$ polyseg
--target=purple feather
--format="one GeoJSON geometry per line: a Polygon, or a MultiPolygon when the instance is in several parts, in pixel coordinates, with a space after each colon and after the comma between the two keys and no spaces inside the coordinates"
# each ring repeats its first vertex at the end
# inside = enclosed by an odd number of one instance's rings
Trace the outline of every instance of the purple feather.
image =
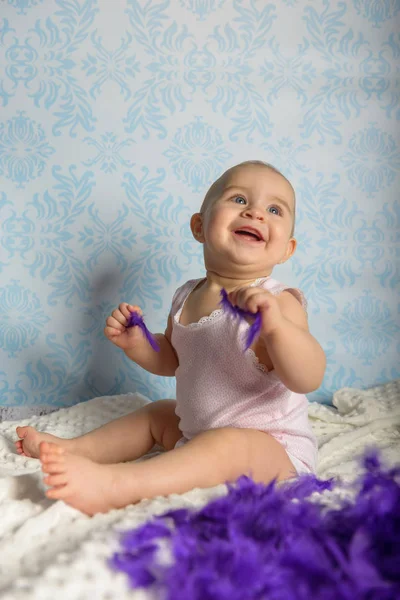
{"type": "Polygon", "coordinates": [[[146,326],[142,317],[138,312],[132,311],[129,318],[127,323],[127,327],[132,327],[136,326],[140,327],[151,346],[154,350],[158,352],[160,348],[156,339],[151,333],[146,326]]]}
{"type": "Polygon", "coordinates": [[[255,314],[249,311],[246,311],[236,306],[233,306],[229,300],[227,293],[225,289],[221,289],[221,304],[224,309],[235,318],[239,317],[240,319],[251,318],[253,321],[250,327],[247,335],[245,347],[245,351],[250,347],[259,334],[261,329],[261,322],[262,320],[261,315],[259,312],[255,314]]]}
{"type": "Polygon", "coordinates": [[[354,495],[332,508],[317,502],[314,493],[335,489],[335,480],[321,481],[311,475],[305,475],[278,487],[274,481],[267,485],[259,484],[244,476],[228,486],[227,495],[210,502],[200,510],[190,509],[173,510],[124,535],[121,550],[109,561],[113,569],[126,572],[133,588],[150,588],[154,597],[169,600],[244,600],[294,600],[395,600],[400,598],[400,467],[386,470],[381,466],[376,454],[370,452],[363,459],[364,473],[353,483],[354,495]],[[167,547],[171,558],[165,561],[167,547]]]}

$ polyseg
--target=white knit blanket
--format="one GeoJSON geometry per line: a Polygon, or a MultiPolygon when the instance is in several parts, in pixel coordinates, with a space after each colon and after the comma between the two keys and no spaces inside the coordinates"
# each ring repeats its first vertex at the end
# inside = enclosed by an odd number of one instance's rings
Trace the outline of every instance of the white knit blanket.
{"type": "MultiPolygon", "coordinates": [[[[111,571],[106,562],[119,547],[119,532],[140,525],[153,516],[174,508],[200,507],[210,500],[225,493],[227,488],[223,485],[207,489],[195,489],[185,494],[146,500],[139,504],[90,518],[60,502],[51,501],[45,498],[38,460],[21,457],[15,452],[13,442],[16,438],[14,421],[0,422],[0,599],[5,600],[73,600],[103,600],[148,599],[154,597],[150,591],[130,590],[125,574],[111,571]]],[[[387,464],[400,463],[400,379],[383,386],[364,391],[346,388],[333,395],[335,409],[314,403],[309,406],[310,418],[319,443],[319,478],[337,476],[342,484],[334,492],[325,492],[318,500],[330,505],[346,492],[346,482],[351,482],[360,470],[358,458],[367,447],[379,447],[387,464]]],[[[31,424],[39,429],[62,437],[74,437],[141,406],[149,400],[138,394],[98,398],[48,415],[26,419],[17,424],[31,424]]]]}

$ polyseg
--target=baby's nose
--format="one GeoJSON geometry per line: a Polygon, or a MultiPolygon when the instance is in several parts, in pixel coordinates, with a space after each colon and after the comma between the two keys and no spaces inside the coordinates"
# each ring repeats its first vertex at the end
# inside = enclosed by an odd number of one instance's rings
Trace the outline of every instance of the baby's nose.
{"type": "Polygon", "coordinates": [[[256,219],[261,220],[263,221],[265,217],[265,211],[258,207],[253,206],[255,207],[246,207],[245,213],[246,215],[256,219]]]}

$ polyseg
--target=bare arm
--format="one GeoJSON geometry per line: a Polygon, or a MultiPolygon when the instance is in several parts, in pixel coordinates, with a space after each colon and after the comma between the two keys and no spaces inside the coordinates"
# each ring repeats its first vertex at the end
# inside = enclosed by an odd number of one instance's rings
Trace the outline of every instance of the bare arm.
{"type": "Polygon", "coordinates": [[[140,366],[151,373],[161,376],[174,376],[177,368],[179,364],[177,356],[171,342],[172,323],[170,314],[168,320],[167,327],[164,334],[159,333],[154,335],[161,349],[157,353],[145,338],[141,331],[141,339],[134,348],[125,350],[126,355],[140,366]]]}
{"type": "Polygon", "coordinates": [[[278,327],[268,335],[263,337],[266,348],[275,370],[282,382],[291,390],[297,393],[308,393],[317,389],[321,384],[324,375],[326,364],[325,352],[309,331],[306,314],[298,300],[290,292],[283,292],[278,298],[280,308],[283,318],[280,322],[278,327]]]}

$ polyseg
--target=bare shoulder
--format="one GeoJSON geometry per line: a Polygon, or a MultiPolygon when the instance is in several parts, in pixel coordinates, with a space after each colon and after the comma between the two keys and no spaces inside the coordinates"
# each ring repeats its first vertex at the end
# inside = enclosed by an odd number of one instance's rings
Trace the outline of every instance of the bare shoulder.
{"type": "Polygon", "coordinates": [[[167,326],[165,331],[164,334],[168,341],[171,342],[172,328],[172,318],[171,313],[169,313],[167,322],[167,326]]]}
{"type": "Polygon", "coordinates": [[[285,318],[291,321],[300,327],[308,331],[308,323],[307,314],[305,310],[299,300],[294,294],[288,291],[284,291],[277,295],[276,297],[278,301],[281,311],[285,318]]]}

